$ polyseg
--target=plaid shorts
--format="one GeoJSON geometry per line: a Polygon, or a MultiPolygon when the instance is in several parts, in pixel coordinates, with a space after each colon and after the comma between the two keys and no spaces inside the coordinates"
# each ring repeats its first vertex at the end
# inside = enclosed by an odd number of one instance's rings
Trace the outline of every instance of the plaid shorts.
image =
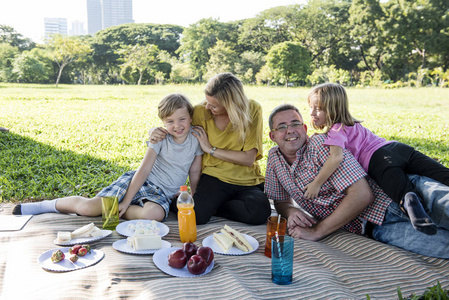
{"type": "MultiPolygon", "coordinates": [[[[158,204],[164,209],[165,213],[165,218],[167,218],[171,201],[160,188],[148,180],[146,180],[142,186],[138,191],[131,201],[131,205],[138,205],[143,207],[144,203],[144,200],[150,201],[158,204]]],[[[119,202],[123,200],[130,183],[136,171],[128,171],[121,176],[115,181],[110,185],[102,190],[96,195],[100,197],[111,196],[118,196],[119,202]]]]}

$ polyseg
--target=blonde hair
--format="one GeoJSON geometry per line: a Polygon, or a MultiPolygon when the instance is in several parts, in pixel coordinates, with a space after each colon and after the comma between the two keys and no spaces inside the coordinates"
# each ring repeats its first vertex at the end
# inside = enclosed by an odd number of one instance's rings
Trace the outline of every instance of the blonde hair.
{"type": "Polygon", "coordinates": [[[194,108],[187,97],[181,94],[170,94],[168,95],[162,99],[158,105],[158,115],[161,120],[170,116],[178,109],[180,108],[184,108],[184,107],[188,110],[190,117],[192,117],[194,108]]]}
{"type": "MultiPolygon", "coordinates": [[[[236,131],[239,134],[241,141],[244,141],[247,129],[251,123],[250,108],[249,101],[244,92],[242,82],[237,77],[230,73],[221,73],[211,78],[207,84],[204,91],[206,95],[213,97],[225,108],[232,126],[232,130],[236,131]]],[[[209,111],[209,117],[212,118],[212,115],[209,111]]]]}
{"type": "Polygon", "coordinates": [[[360,123],[361,121],[356,119],[350,115],[348,98],[344,87],[339,84],[331,83],[325,83],[314,87],[308,96],[307,100],[309,105],[312,100],[317,99],[318,101],[319,108],[326,113],[326,119],[325,124],[318,126],[311,122],[312,128],[323,130],[327,133],[335,123],[341,123],[342,127],[347,126],[352,126],[356,123],[360,123]]]}

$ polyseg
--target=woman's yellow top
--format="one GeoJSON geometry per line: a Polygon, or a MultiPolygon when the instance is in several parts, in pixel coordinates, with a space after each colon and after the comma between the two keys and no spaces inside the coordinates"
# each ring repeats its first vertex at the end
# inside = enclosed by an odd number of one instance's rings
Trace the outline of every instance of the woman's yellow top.
{"type": "Polygon", "coordinates": [[[196,105],[194,108],[193,120],[192,124],[202,126],[208,135],[209,141],[212,146],[221,149],[239,151],[246,151],[255,148],[257,152],[256,160],[253,165],[249,167],[225,161],[212,156],[208,153],[204,153],[202,161],[202,173],[215,177],[224,182],[236,185],[247,186],[253,186],[264,182],[258,162],[263,156],[263,129],[262,108],[260,104],[253,100],[250,100],[250,111],[251,123],[246,131],[245,140],[242,142],[238,133],[232,130],[232,125],[230,122],[224,131],[219,130],[216,126],[214,121],[203,104],[196,105]]]}

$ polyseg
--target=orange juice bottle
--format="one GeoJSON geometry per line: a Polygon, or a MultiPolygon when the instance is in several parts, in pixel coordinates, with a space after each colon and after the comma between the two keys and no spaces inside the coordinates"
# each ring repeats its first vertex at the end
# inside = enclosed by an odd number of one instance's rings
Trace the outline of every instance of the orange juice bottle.
{"type": "Polygon", "coordinates": [[[178,217],[178,221],[179,231],[181,242],[194,242],[197,238],[196,217],[194,209],[194,203],[193,199],[188,192],[187,186],[184,185],[180,187],[180,194],[177,199],[178,217]]]}

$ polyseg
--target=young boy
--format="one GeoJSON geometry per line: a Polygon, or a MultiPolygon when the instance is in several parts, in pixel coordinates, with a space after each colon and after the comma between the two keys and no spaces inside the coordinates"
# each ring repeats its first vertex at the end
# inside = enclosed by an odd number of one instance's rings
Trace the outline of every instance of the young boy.
{"type": "Polygon", "coordinates": [[[33,215],[50,212],[71,213],[87,216],[99,216],[102,212],[101,197],[118,195],[119,201],[119,216],[127,220],[138,219],[148,219],[162,221],[168,216],[170,204],[174,196],[178,193],[180,186],[185,184],[188,174],[192,195],[195,191],[201,172],[202,156],[203,152],[197,139],[191,134],[192,128],[190,124],[192,120],[193,107],[187,98],[180,94],[172,94],[165,97],[158,105],[158,115],[169,133],[168,138],[156,144],[148,143],[148,148],[140,166],[136,171],[130,171],[124,174],[109,186],[100,191],[95,197],[90,199],[79,196],[72,196],[39,202],[19,204],[13,209],[13,214],[33,215]]]}

